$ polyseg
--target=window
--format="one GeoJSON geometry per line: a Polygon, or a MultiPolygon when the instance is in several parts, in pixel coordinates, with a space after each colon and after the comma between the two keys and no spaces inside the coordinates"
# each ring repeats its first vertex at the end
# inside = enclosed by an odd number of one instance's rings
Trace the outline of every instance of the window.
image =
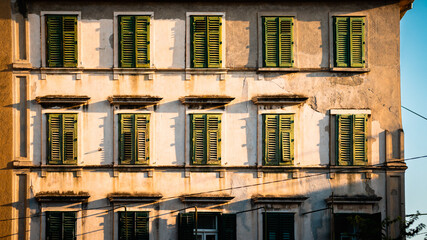
{"type": "Polygon", "coordinates": [[[125,212],[118,212],[119,216],[119,230],[118,232],[119,236],[119,240],[149,240],[149,212],[137,212],[127,211],[125,212]]]}
{"type": "Polygon", "coordinates": [[[263,117],[263,125],[264,123],[263,132],[263,145],[264,165],[289,165],[293,164],[294,156],[294,116],[289,114],[264,114],[263,117]]]}
{"type": "Polygon", "coordinates": [[[293,49],[294,42],[293,37],[293,17],[262,17],[263,27],[263,61],[264,67],[292,67],[294,62],[293,49]]]}
{"type": "Polygon", "coordinates": [[[358,239],[374,240],[381,239],[381,234],[382,230],[381,225],[381,213],[371,214],[355,214],[339,213],[334,215],[334,230],[335,240],[360,240],[358,239]]]}
{"type": "Polygon", "coordinates": [[[120,164],[148,164],[149,160],[149,124],[150,114],[120,114],[119,117],[120,121],[119,138],[119,152],[120,164]]]}
{"type": "Polygon", "coordinates": [[[222,65],[222,16],[190,16],[191,24],[191,67],[196,68],[220,68],[222,65]]]}
{"type": "Polygon", "coordinates": [[[63,164],[77,164],[77,114],[48,114],[48,153],[48,164],[54,164],[58,165],[63,164]]]}
{"type": "Polygon", "coordinates": [[[76,212],[46,212],[46,239],[49,240],[53,240],[53,239],[57,240],[76,239],[76,212]]]}
{"type": "Polygon", "coordinates": [[[192,114],[191,117],[191,154],[192,164],[201,165],[215,165],[220,164],[221,160],[221,114],[192,114]]]}
{"type": "Polygon", "coordinates": [[[148,68],[150,65],[150,16],[119,16],[119,61],[120,67],[125,68],[148,68]]]}
{"type": "Polygon", "coordinates": [[[365,17],[334,17],[334,28],[335,56],[335,67],[352,67],[361,68],[365,67],[365,17]]]}
{"type": "Polygon", "coordinates": [[[337,148],[336,146],[337,160],[337,165],[367,165],[367,124],[368,118],[366,114],[354,114],[352,115],[337,115],[336,118],[337,148]]]}
{"type": "Polygon", "coordinates": [[[46,43],[47,65],[49,67],[77,67],[77,63],[78,57],[77,52],[77,16],[73,15],[46,15],[46,43]]]}
{"type": "Polygon", "coordinates": [[[205,213],[202,212],[197,214],[197,219],[194,213],[184,213],[179,215],[179,240],[193,240],[195,235],[197,235],[197,240],[236,240],[236,214],[205,213]]]}
{"type": "Polygon", "coordinates": [[[279,239],[294,240],[294,213],[273,213],[269,212],[263,214],[263,220],[264,240],[274,240],[279,239]]]}

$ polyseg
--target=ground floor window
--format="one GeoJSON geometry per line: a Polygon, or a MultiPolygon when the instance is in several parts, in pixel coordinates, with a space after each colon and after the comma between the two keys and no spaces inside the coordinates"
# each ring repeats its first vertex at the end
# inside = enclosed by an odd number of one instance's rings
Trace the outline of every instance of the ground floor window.
{"type": "Polygon", "coordinates": [[[190,213],[185,213],[179,214],[179,240],[236,240],[236,215],[234,214],[208,213],[204,212],[200,212],[196,215],[195,211],[190,213]]]}
{"type": "Polygon", "coordinates": [[[76,239],[76,212],[71,212],[48,211],[46,214],[46,240],[72,240],[76,239]]]}
{"type": "Polygon", "coordinates": [[[334,215],[334,230],[335,240],[374,240],[381,239],[381,213],[373,214],[365,214],[343,213],[338,213],[334,215]]]}
{"type": "Polygon", "coordinates": [[[119,230],[118,232],[119,236],[119,240],[149,240],[149,214],[150,213],[146,212],[122,211],[124,212],[118,212],[119,216],[119,230]]]}
{"type": "Polygon", "coordinates": [[[272,212],[268,212],[263,214],[263,222],[264,236],[264,240],[294,240],[294,213],[284,213],[272,212]]]}

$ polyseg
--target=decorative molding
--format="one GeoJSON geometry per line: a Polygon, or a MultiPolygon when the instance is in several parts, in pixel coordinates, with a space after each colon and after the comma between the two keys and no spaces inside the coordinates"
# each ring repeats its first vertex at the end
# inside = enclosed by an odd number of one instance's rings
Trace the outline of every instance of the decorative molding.
{"type": "Polygon", "coordinates": [[[257,96],[252,98],[252,102],[256,105],[297,105],[302,104],[308,100],[308,97],[301,95],[294,95],[285,94],[281,95],[265,95],[257,96]]]}
{"type": "Polygon", "coordinates": [[[182,104],[186,105],[199,106],[207,106],[205,105],[214,106],[223,106],[229,103],[235,99],[234,97],[225,96],[219,95],[208,95],[204,96],[186,96],[179,99],[180,100],[182,104]]]}
{"type": "Polygon", "coordinates": [[[190,194],[188,195],[182,195],[180,198],[181,201],[185,203],[226,203],[234,199],[234,196],[228,195],[219,195],[199,194],[190,194]]]}
{"type": "Polygon", "coordinates": [[[163,197],[163,195],[159,193],[112,193],[107,196],[110,202],[115,203],[127,203],[125,202],[132,203],[150,203],[155,202],[159,200],[163,197]]]}
{"type": "Polygon", "coordinates": [[[295,204],[299,205],[303,203],[304,201],[308,199],[308,197],[302,196],[293,196],[273,195],[255,195],[253,196],[252,197],[252,202],[255,204],[295,204]]]}
{"type": "Polygon", "coordinates": [[[111,105],[130,105],[137,106],[135,105],[142,106],[157,105],[163,98],[155,96],[139,95],[114,95],[107,98],[111,105]]]}
{"type": "Polygon", "coordinates": [[[362,204],[377,204],[382,198],[383,197],[375,196],[330,196],[329,198],[325,199],[326,203],[329,204],[353,204],[357,205],[362,204]]]}
{"type": "Polygon", "coordinates": [[[44,107],[63,106],[63,107],[76,106],[87,104],[90,99],[91,98],[85,95],[47,95],[45,96],[39,96],[35,98],[36,102],[44,107]]]}
{"type": "Polygon", "coordinates": [[[67,192],[63,193],[57,192],[40,192],[35,195],[36,200],[41,203],[56,202],[87,202],[88,198],[90,197],[89,193],[85,192],[73,193],[75,192],[67,192]]]}

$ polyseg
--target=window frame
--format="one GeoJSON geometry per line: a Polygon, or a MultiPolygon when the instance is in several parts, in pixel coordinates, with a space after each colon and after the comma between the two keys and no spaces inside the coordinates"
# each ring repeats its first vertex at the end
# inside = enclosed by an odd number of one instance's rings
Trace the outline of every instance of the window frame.
{"type": "Polygon", "coordinates": [[[266,225],[267,225],[268,217],[267,215],[270,214],[281,214],[291,216],[292,214],[293,223],[292,221],[293,229],[290,240],[295,240],[297,231],[296,230],[297,226],[296,221],[296,215],[298,215],[294,212],[279,212],[275,211],[269,212],[268,211],[262,213],[262,239],[264,240],[268,240],[267,234],[268,229],[266,225]]]}
{"type": "Polygon", "coordinates": [[[369,65],[369,50],[368,52],[369,46],[369,17],[367,13],[363,11],[358,12],[329,12],[329,53],[329,67],[331,71],[354,72],[370,72],[369,65]],[[365,24],[364,41],[365,39],[364,54],[365,62],[363,67],[339,67],[335,65],[335,54],[336,56],[335,49],[335,17],[353,17],[364,18],[365,24]]]}
{"type": "Polygon", "coordinates": [[[82,45],[81,22],[81,12],[79,11],[40,11],[41,40],[40,44],[41,52],[41,68],[50,68],[71,69],[76,69],[82,67],[82,45]],[[77,41],[76,45],[77,51],[77,63],[75,67],[49,67],[47,63],[47,43],[46,34],[47,34],[46,30],[47,26],[46,21],[46,15],[68,15],[77,16],[77,41]]]}
{"type": "MultiPolygon", "coordinates": [[[[150,238],[150,212],[148,211],[117,211],[117,222],[118,220],[117,229],[117,239],[120,239],[121,221],[120,223],[121,214],[128,213],[126,214],[132,213],[133,215],[131,221],[131,223],[135,225],[135,220],[137,212],[138,213],[142,213],[147,215],[146,220],[147,228],[148,231],[147,236],[149,240],[150,238]]],[[[136,232],[136,229],[133,230],[136,232]]],[[[114,238],[116,237],[115,235],[114,238]]],[[[135,234],[134,232],[133,234],[135,234]]]]}
{"type": "Polygon", "coordinates": [[[40,225],[40,235],[41,239],[47,239],[47,216],[46,212],[63,212],[61,213],[70,212],[74,212],[76,221],[75,222],[75,233],[76,239],[80,239],[79,235],[81,234],[82,230],[82,213],[81,208],[82,210],[82,205],[81,203],[77,204],[72,207],[71,208],[67,207],[68,203],[49,203],[51,204],[42,203],[40,206],[40,210],[41,214],[40,225]]]}
{"type": "Polygon", "coordinates": [[[225,12],[187,12],[186,15],[186,52],[185,65],[186,69],[196,70],[219,69],[223,69],[226,65],[226,40],[225,42],[226,36],[226,16],[225,12]],[[220,67],[214,67],[198,68],[192,66],[192,54],[191,50],[192,50],[191,21],[191,16],[220,16],[222,21],[221,30],[221,42],[222,40],[221,49],[221,63],[220,67]]]}
{"type": "Polygon", "coordinates": [[[154,24],[155,26],[154,12],[146,11],[137,12],[137,11],[128,12],[124,12],[120,11],[121,12],[114,12],[113,27],[114,43],[113,56],[114,54],[113,66],[114,68],[127,69],[149,69],[154,68],[155,48],[155,43],[154,39],[155,29],[154,24]],[[149,67],[144,67],[124,68],[120,66],[120,55],[119,51],[120,47],[120,43],[119,36],[120,38],[119,25],[119,16],[147,16],[150,18],[149,31],[149,42],[150,40],[149,49],[149,67]]]}

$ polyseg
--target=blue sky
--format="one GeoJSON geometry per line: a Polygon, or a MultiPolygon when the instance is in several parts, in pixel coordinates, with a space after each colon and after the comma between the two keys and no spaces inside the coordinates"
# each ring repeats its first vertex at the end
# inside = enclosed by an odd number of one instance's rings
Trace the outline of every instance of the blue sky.
{"type": "MultiPolygon", "coordinates": [[[[423,116],[427,117],[427,78],[424,71],[427,70],[427,0],[415,0],[412,10],[408,11],[401,21],[401,81],[402,105],[418,113],[423,116]]],[[[422,158],[417,160],[407,161],[408,169],[406,172],[406,214],[414,213],[418,210],[422,213],[427,213],[427,158],[422,158]]],[[[402,109],[403,126],[405,134],[405,158],[427,155],[427,121],[411,113],[404,109],[402,109]]],[[[427,216],[420,218],[423,223],[427,224],[427,216]]],[[[424,239],[422,235],[413,239],[424,239]]],[[[427,232],[426,228],[423,232],[427,232]]]]}

